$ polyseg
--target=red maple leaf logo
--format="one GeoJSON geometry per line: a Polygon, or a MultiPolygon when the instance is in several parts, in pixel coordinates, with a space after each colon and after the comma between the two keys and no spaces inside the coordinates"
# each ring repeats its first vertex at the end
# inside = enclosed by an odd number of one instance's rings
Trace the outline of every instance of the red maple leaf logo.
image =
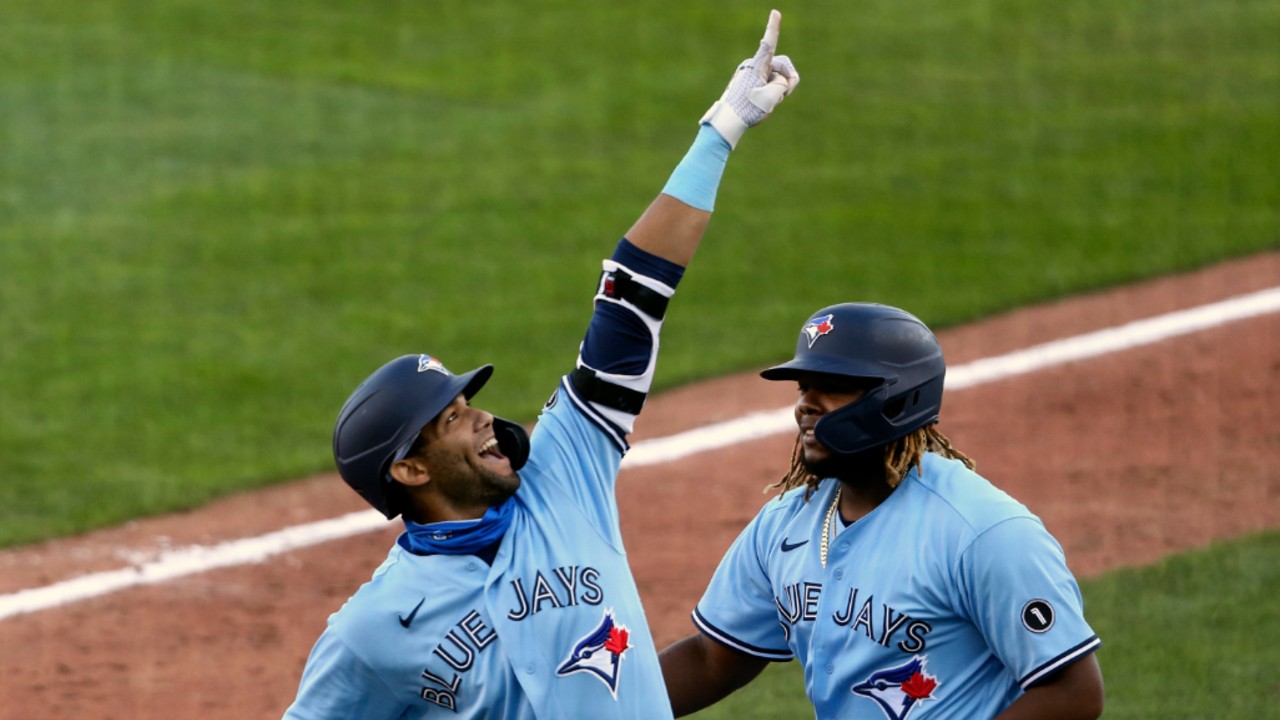
{"type": "Polygon", "coordinates": [[[917,671],[907,681],[903,683],[901,687],[904,693],[909,697],[916,700],[926,699],[931,697],[932,691],[936,688],[937,683],[935,678],[926,676],[921,672],[917,671]]]}
{"type": "Polygon", "coordinates": [[[629,635],[627,630],[623,627],[616,627],[610,628],[609,637],[604,646],[605,649],[615,654],[620,655],[630,647],[628,643],[629,635]]]}

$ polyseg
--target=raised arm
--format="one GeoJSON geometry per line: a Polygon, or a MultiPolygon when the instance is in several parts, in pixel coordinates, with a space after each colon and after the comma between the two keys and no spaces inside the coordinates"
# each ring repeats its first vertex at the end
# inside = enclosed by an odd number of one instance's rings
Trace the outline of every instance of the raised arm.
{"type": "Polygon", "coordinates": [[[625,451],[626,439],[650,389],[658,345],[657,340],[668,304],[707,227],[728,156],[747,129],[762,122],[795,87],[800,78],[789,58],[775,54],[782,15],[775,10],[770,15],[765,33],[754,56],[739,65],[720,99],[702,116],[695,141],[670,176],[664,188],[626,234],[611,258],[605,261],[595,300],[595,310],[570,380],[576,404],[625,451]]]}
{"type": "Polygon", "coordinates": [[[684,267],[689,264],[708,224],[720,180],[729,155],[747,129],[762,122],[799,82],[799,75],[788,57],[776,54],[781,21],[781,13],[773,9],[756,53],[739,65],[723,94],[701,118],[698,137],[673,173],[663,190],[626,234],[627,239],[640,249],[684,267]]]}

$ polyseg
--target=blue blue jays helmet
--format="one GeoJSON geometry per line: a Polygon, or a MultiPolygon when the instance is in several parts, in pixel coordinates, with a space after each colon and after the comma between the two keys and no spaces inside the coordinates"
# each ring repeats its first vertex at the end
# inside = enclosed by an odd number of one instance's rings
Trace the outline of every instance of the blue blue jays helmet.
{"type": "Polygon", "coordinates": [[[834,452],[847,456],[892,442],[939,420],[946,364],[938,340],[921,320],[901,309],[874,303],[843,303],[818,310],[801,327],[793,359],[760,373],[767,380],[794,380],[807,373],[812,373],[870,380],[874,385],[859,399],[822,417],[814,428],[816,439],[834,452]]]}
{"type": "MultiPolygon", "coordinates": [[[[344,481],[371,505],[390,519],[404,511],[401,487],[388,476],[391,463],[405,456],[423,428],[460,394],[469,399],[483,387],[494,371],[490,364],[455,376],[436,358],[424,354],[402,356],[385,364],[362,382],[352,393],[340,411],[333,433],[333,453],[338,470],[344,481]]],[[[508,457],[514,471],[522,466],[528,455],[528,436],[521,425],[495,417],[493,423],[501,452],[508,457]]]]}

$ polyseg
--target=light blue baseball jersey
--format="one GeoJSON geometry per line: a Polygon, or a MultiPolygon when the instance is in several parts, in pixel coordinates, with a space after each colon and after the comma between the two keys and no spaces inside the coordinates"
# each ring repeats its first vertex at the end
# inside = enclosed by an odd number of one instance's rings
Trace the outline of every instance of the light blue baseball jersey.
{"type": "Polygon", "coordinates": [[[881,505],[831,538],[826,568],[819,561],[822,532],[838,483],[828,478],[806,503],[802,487],[766,504],[729,549],[693,614],[702,633],[739,650],[769,660],[800,659],[807,693],[819,718],[990,718],[1012,703],[1025,689],[1100,647],[1100,640],[1084,619],[1081,595],[1059,544],[1027,508],[957,461],[926,453],[921,474],[914,469],[881,505]]]}
{"type": "MultiPolygon", "coordinates": [[[[614,487],[634,415],[585,399],[567,376],[543,409],[531,437],[529,459],[521,471],[513,519],[490,565],[475,555],[413,554],[402,536],[373,575],[330,620],[306,663],[297,698],[284,717],[299,720],[342,718],[500,718],[515,720],[588,718],[648,720],[673,717],[653,641],[621,540],[614,487]]],[[[666,268],[670,286],[609,259],[596,301],[596,310],[577,363],[638,394],[648,391],[661,321],[646,316],[626,300],[605,296],[618,270],[667,298],[674,292],[675,269],[666,268]]],[[[644,265],[662,264],[623,241],[614,257],[644,265]]]]}

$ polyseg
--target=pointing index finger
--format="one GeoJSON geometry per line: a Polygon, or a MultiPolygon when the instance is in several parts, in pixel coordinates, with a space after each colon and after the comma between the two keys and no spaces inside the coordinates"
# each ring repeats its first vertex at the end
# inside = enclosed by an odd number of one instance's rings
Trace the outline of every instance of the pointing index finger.
{"type": "Polygon", "coordinates": [[[773,9],[770,14],[765,32],[761,42],[768,47],[770,51],[776,51],[779,35],[781,20],[781,14],[777,9],[773,9]]]}

